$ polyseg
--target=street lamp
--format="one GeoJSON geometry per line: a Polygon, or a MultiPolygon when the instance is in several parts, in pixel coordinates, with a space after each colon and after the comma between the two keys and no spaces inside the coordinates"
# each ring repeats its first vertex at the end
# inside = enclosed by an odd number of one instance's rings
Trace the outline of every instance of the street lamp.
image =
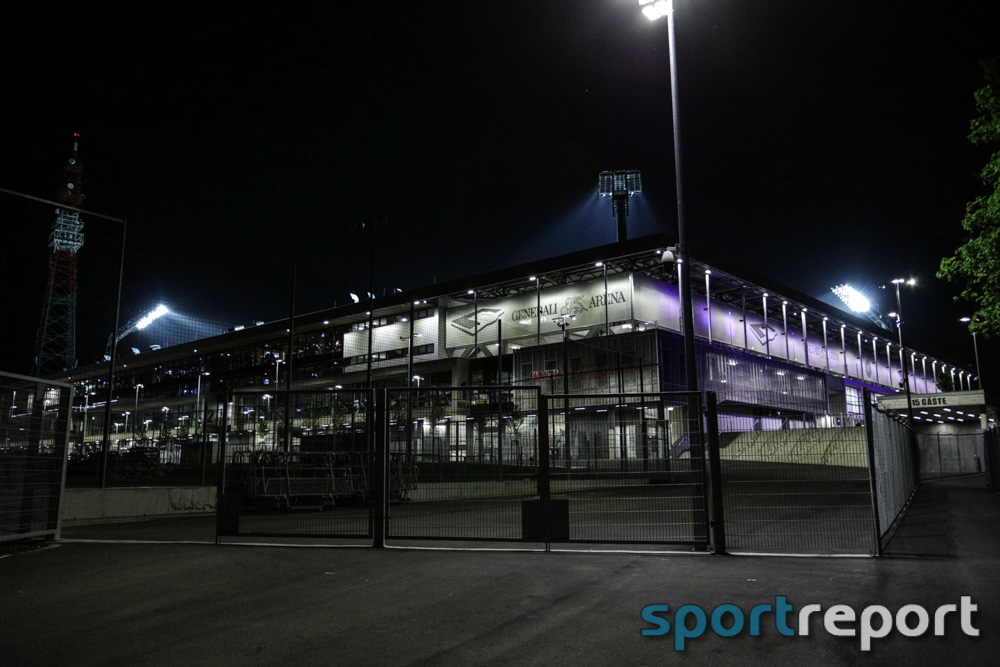
{"type": "Polygon", "coordinates": [[[416,333],[409,336],[401,336],[400,341],[407,341],[407,388],[411,387],[410,382],[412,378],[412,368],[413,346],[413,338],[423,336],[419,333],[416,333]]]}
{"type": "Polygon", "coordinates": [[[569,443],[569,401],[568,397],[569,391],[568,345],[567,327],[570,320],[576,320],[574,316],[565,313],[553,318],[553,320],[562,331],[563,351],[563,393],[565,397],[563,404],[563,418],[564,438],[563,447],[566,460],[566,465],[568,471],[571,467],[571,453],[569,443]]]}
{"type": "Polygon", "coordinates": [[[651,21],[666,16],[668,27],[668,43],[670,70],[671,97],[678,234],[677,255],[679,259],[679,288],[682,310],[685,366],[686,383],[688,391],[698,391],[698,382],[695,352],[693,313],[691,297],[690,265],[686,240],[683,210],[681,145],[680,136],[677,75],[677,64],[673,10],[673,0],[637,0],[643,12],[651,21]]]}
{"type": "MultiPolygon", "coordinates": [[[[982,379],[980,366],[979,362],[977,340],[975,331],[971,331],[974,345],[974,350],[979,388],[982,389],[982,379]]],[[[963,317],[959,320],[964,323],[971,323],[973,320],[969,317],[963,317]]]]}

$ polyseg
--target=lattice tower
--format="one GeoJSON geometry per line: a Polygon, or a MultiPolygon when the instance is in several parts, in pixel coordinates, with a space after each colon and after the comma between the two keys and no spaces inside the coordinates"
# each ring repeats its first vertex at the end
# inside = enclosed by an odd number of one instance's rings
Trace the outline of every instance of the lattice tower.
{"type": "MultiPolygon", "coordinates": [[[[74,368],[76,364],[76,306],[77,284],[77,252],[83,244],[83,224],[79,212],[58,207],[49,240],[50,254],[48,284],[36,344],[33,372],[34,376],[44,376],[74,368]]],[[[82,188],[82,164],[77,160],[79,134],[74,134],[72,155],[64,165],[63,180],[55,200],[67,206],[79,207],[85,198],[82,188]]]]}

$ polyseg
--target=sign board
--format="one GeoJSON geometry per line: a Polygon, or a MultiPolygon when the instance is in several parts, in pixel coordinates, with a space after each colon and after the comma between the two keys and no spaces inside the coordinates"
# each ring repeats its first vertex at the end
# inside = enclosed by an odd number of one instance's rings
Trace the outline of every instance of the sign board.
{"type": "MultiPolygon", "coordinates": [[[[985,396],[982,390],[955,392],[928,394],[917,394],[911,395],[911,404],[913,409],[953,407],[977,407],[981,408],[985,406],[985,396]]],[[[889,410],[902,411],[907,410],[907,399],[905,395],[894,395],[892,396],[882,396],[877,399],[882,408],[889,410]]]]}

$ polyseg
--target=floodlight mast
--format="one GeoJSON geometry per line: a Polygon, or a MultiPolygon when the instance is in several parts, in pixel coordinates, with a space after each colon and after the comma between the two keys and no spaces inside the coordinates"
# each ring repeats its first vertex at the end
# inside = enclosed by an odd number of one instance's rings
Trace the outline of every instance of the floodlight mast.
{"type": "Polygon", "coordinates": [[[111,354],[112,346],[116,344],[135,331],[144,329],[157,319],[170,312],[168,308],[163,304],[159,304],[156,308],[133,319],[117,330],[113,336],[109,335],[105,356],[110,360],[111,354]]]}
{"type": "Polygon", "coordinates": [[[613,214],[617,219],[617,241],[621,243],[627,240],[627,227],[626,220],[628,213],[628,199],[634,194],[641,192],[641,178],[639,170],[621,170],[617,171],[604,171],[599,174],[599,193],[602,197],[611,196],[613,203],[613,214]]]}
{"type": "Polygon", "coordinates": [[[873,323],[877,324],[880,328],[891,331],[891,327],[884,322],[881,315],[872,303],[866,296],[849,284],[843,284],[830,289],[852,312],[866,315],[873,323]]]}

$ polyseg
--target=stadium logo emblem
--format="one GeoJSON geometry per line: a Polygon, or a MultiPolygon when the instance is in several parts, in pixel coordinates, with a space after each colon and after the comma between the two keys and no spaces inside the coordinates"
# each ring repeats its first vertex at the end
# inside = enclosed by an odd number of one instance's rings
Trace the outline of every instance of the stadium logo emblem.
{"type": "Polygon", "coordinates": [[[754,334],[762,346],[763,345],[767,345],[768,341],[774,340],[777,336],[777,331],[768,325],[764,324],[752,324],[748,327],[754,334]]]}

